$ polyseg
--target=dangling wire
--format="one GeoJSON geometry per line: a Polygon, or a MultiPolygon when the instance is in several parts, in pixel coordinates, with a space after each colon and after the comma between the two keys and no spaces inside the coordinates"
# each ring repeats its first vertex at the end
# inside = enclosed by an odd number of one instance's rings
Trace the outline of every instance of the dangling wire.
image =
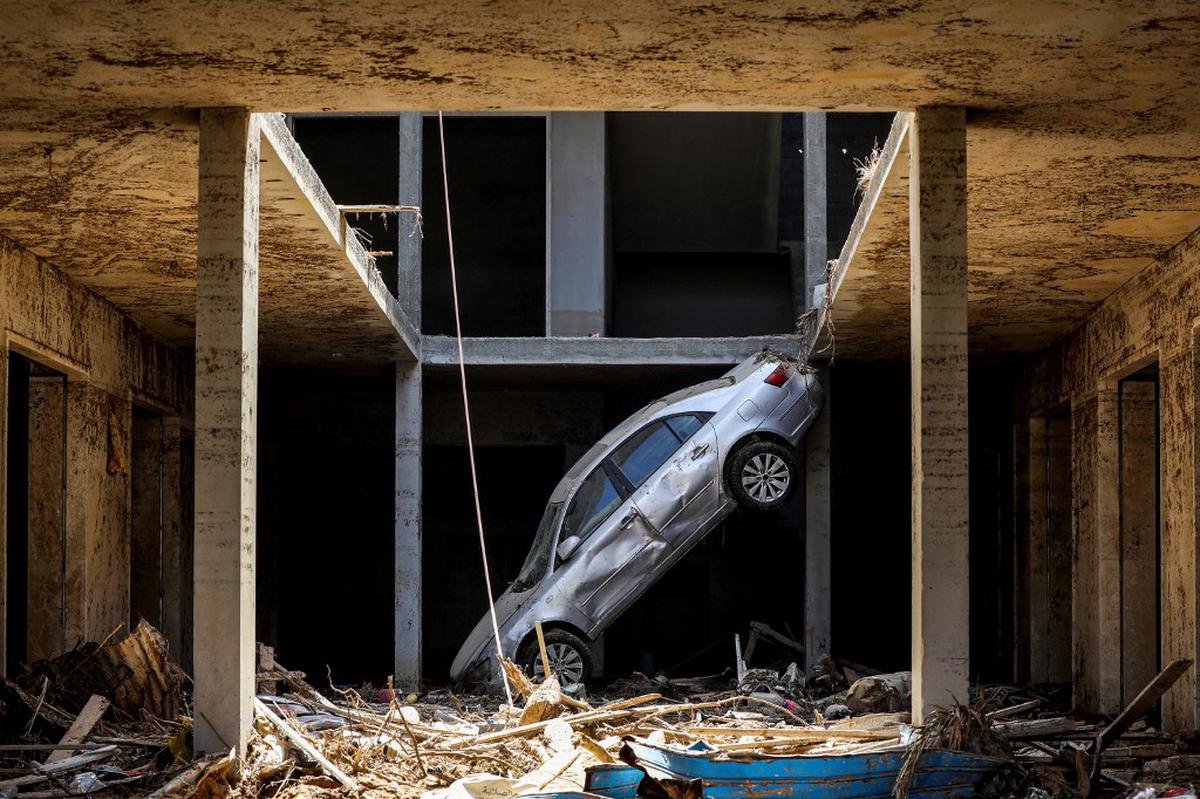
{"type": "Polygon", "coordinates": [[[471,478],[484,577],[498,660],[497,667],[502,677],[508,704],[513,706],[513,697],[506,671],[502,665],[503,653],[498,626],[488,562],[476,468],[467,386],[456,274],[456,269],[452,228],[443,116],[439,110],[438,122],[442,167],[451,283],[461,386],[471,478]]]}

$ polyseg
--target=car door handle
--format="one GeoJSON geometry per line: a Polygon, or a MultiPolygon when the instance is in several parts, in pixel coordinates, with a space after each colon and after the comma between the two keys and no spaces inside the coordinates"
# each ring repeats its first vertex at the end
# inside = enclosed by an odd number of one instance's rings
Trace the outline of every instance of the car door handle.
{"type": "Polygon", "coordinates": [[[705,443],[697,446],[693,449],[690,456],[692,460],[696,460],[709,450],[709,444],[705,443]]]}
{"type": "Polygon", "coordinates": [[[620,521],[619,524],[620,529],[624,530],[630,527],[638,517],[638,511],[635,509],[626,514],[620,521]]]}

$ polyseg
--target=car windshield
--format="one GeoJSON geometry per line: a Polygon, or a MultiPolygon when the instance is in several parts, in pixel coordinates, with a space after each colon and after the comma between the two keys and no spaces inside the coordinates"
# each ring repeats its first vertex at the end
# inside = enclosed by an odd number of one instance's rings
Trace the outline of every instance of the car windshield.
{"type": "Polygon", "coordinates": [[[563,504],[551,502],[547,505],[530,550],[518,576],[511,586],[512,591],[522,592],[534,587],[546,573],[553,553],[554,532],[563,504]]]}

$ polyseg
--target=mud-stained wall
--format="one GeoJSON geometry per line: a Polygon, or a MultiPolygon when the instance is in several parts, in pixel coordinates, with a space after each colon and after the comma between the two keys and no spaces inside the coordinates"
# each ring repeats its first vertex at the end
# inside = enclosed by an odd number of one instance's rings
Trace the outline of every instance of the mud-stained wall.
{"type": "MultiPolygon", "coordinates": [[[[1118,289],[1070,334],[1032,360],[1018,391],[1019,415],[1041,417],[1068,401],[1072,406],[1074,587],[1073,604],[1076,699],[1081,708],[1097,710],[1120,706],[1120,642],[1119,563],[1120,549],[1118,504],[1120,473],[1116,457],[1115,400],[1117,381],[1157,359],[1160,367],[1161,581],[1161,658],[1164,663],[1175,657],[1196,658],[1200,651],[1197,635],[1197,549],[1196,372],[1200,349],[1196,326],[1200,311],[1200,230],[1118,289]]],[[[1168,731],[1192,730],[1200,726],[1199,679],[1193,670],[1163,698],[1163,724],[1168,731]]]]}
{"type": "MultiPolygon", "coordinates": [[[[65,566],[42,563],[37,574],[31,574],[30,596],[60,601],[66,629],[39,629],[35,655],[54,654],[61,641],[70,646],[82,638],[99,639],[130,618],[130,489],[129,466],[132,402],[148,405],[179,421],[173,429],[190,428],[192,371],[190,357],[160,343],[109,303],[68,279],[55,267],[0,236],[0,329],[5,345],[0,348],[0,444],[0,487],[7,484],[8,363],[10,350],[67,375],[66,430],[66,527],[52,548],[65,547],[65,566]],[[48,589],[43,579],[57,582],[48,589]]],[[[38,474],[30,486],[48,497],[55,489],[53,476],[38,474]]],[[[171,529],[191,527],[176,503],[171,529]]],[[[0,569],[0,611],[4,603],[7,569],[0,569]]],[[[0,515],[0,553],[6,540],[5,519],[0,515]]],[[[167,480],[179,485],[182,468],[167,480]]],[[[47,606],[47,614],[57,615],[61,608],[47,606]]]]}

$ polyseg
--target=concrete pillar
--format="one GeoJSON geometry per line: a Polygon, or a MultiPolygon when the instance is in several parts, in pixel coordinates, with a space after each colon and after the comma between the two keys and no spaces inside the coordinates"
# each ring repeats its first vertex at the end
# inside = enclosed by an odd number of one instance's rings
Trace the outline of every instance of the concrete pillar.
{"type": "MultiPolygon", "coordinates": [[[[421,523],[421,478],[424,429],[423,414],[422,369],[420,363],[396,363],[395,425],[394,572],[394,677],[397,687],[407,691],[421,689],[423,587],[421,523]]],[[[423,117],[420,112],[400,114],[400,167],[399,204],[420,205],[422,201],[423,117]]],[[[416,329],[421,330],[422,281],[421,237],[406,238],[402,227],[398,264],[399,304],[416,329]]]]}
{"type": "Polygon", "coordinates": [[[421,505],[422,435],[422,366],[415,363],[396,363],[395,446],[395,538],[394,677],[397,687],[406,690],[419,690],[421,686],[422,636],[422,570],[421,505]]]}
{"type": "Polygon", "coordinates": [[[549,118],[550,180],[547,291],[548,304],[547,334],[551,336],[587,336],[593,333],[605,335],[609,264],[608,239],[608,212],[605,114],[601,112],[555,112],[549,118]]]}
{"type": "Polygon", "coordinates": [[[830,652],[831,610],[831,449],[831,383],[829,370],[823,370],[820,378],[826,392],[824,409],[806,435],[805,604],[805,670],[810,674],[821,656],[830,652]]]}
{"type": "Polygon", "coordinates": [[[1114,712],[1120,709],[1120,532],[1118,431],[1119,427],[1118,393],[1115,384],[1105,383],[1089,396],[1077,397],[1073,405],[1071,431],[1074,552],[1072,577],[1073,703],[1077,709],[1095,712],[1114,712]]]}
{"type": "MultiPolygon", "coordinates": [[[[1196,441],[1200,434],[1197,393],[1200,389],[1200,329],[1192,328],[1190,341],[1185,338],[1177,349],[1165,349],[1160,353],[1159,408],[1161,491],[1160,547],[1161,659],[1164,664],[1177,657],[1196,659],[1200,653],[1200,627],[1197,623],[1197,602],[1200,579],[1197,548],[1200,495],[1200,449],[1196,441]]],[[[1193,666],[1162,700],[1162,721],[1164,730],[1172,734],[1197,729],[1200,725],[1200,677],[1193,666]]]]}
{"type": "Polygon", "coordinates": [[[916,110],[910,136],[911,361],[912,381],[912,626],[913,722],[920,725],[933,707],[968,701],[969,635],[968,547],[967,278],[966,132],[964,108],[958,107],[929,107],[916,110]]]}
{"type": "Polygon", "coordinates": [[[806,298],[808,307],[815,306],[814,290],[827,282],[827,263],[829,258],[827,235],[827,162],[826,114],[822,112],[806,112],[804,116],[804,213],[806,298]]]}
{"type": "MultiPolygon", "coordinates": [[[[411,214],[400,214],[397,224],[399,236],[397,255],[398,273],[398,288],[397,297],[400,307],[416,330],[421,331],[421,258],[422,238],[418,229],[414,234],[415,220],[411,214]]],[[[399,114],[399,179],[398,204],[418,206],[422,205],[423,155],[423,114],[418,111],[399,114]]]]}
{"type": "Polygon", "coordinates": [[[132,411],[129,396],[112,396],[104,387],[84,379],[70,379],[67,384],[67,502],[65,548],[65,641],[96,640],[108,634],[116,625],[129,622],[130,552],[129,529],[129,435],[132,411]]]}
{"type": "Polygon", "coordinates": [[[255,632],[256,411],[258,368],[258,326],[259,134],[252,115],[243,108],[202,109],[200,119],[198,254],[196,300],[194,627],[195,667],[195,747],[199,752],[244,751],[253,719],[255,632]]]}

